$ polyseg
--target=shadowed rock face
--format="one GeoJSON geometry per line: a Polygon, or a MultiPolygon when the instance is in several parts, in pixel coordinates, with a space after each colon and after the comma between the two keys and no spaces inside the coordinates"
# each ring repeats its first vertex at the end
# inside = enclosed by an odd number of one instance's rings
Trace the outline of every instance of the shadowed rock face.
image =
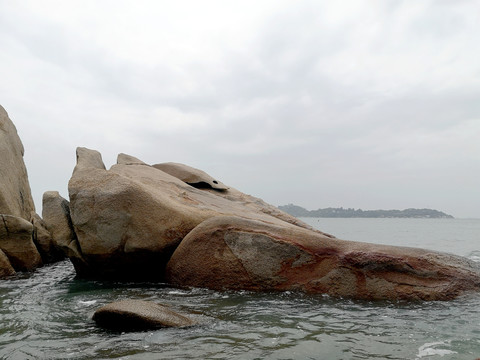
{"type": "Polygon", "coordinates": [[[167,266],[166,280],[177,285],[206,287],[216,289],[243,289],[268,291],[293,290],[364,299],[448,300],[465,292],[480,289],[480,270],[478,264],[457,256],[419,249],[378,245],[334,239],[293,226],[280,226],[244,219],[229,217],[217,217],[205,221],[188,234],[176,250],[167,266]]]}
{"type": "Polygon", "coordinates": [[[2,250],[0,248],[0,279],[8,277],[16,274],[16,272],[12,266],[8,258],[2,250]]]}
{"type": "Polygon", "coordinates": [[[137,300],[124,300],[105,305],[96,311],[93,316],[93,320],[100,326],[109,329],[120,331],[132,331],[152,329],[168,327],[185,327],[194,325],[195,321],[184,315],[174,311],[166,306],[147,301],[137,300]]]}
{"type": "Polygon", "coordinates": [[[78,245],[70,214],[69,202],[65,199],[56,191],[48,191],[43,194],[42,203],[42,212],[43,220],[47,228],[51,233],[53,243],[58,250],[62,252],[63,256],[72,257],[79,254],[78,245]]]}
{"type": "MultiPolygon", "coordinates": [[[[117,278],[136,277],[146,277],[161,278],[166,263],[177,246],[190,231],[206,219],[220,215],[235,215],[271,223],[283,224],[284,220],[277,217],[262,205],[251,203],[247,207],[243,201],[234,201],[207,191],[194,188],[181,180],[129,156],[121,154],[118,161],[110,170],[106,170],[98,152],[80,147],[77,151],[77,164],[69,184],[71,217],[78,240],[79,254],[72,254],[79,275],[90,277],[112,276],[117,278]]],[[[287,220],[300,224],[300,221],[284,213],[287,220]]]]}
{"type": "Polygon", "coordinates": [[[46,223],[41,219],[39,215],[32,211],[31,220],[32,225],[33,223],[33,240],[42,258],[43,263],[52,263],[64,259],[65,257],[54,241],[51,233],[47,228],[46,223]]]}

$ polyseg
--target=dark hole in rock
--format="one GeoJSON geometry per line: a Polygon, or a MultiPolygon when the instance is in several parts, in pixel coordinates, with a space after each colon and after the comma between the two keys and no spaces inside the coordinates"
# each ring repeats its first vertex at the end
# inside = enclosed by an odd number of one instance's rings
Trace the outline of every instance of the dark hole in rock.
{"type": "MultiPolygon", "coordinates": [[[[226,189],[213,188],[210,183],[204,182],[199,182],[195,183],[188,183],[189,185],[194,187],[198,189],[211,189],[222,192],[226,190],[226,189]]],[[[216,184],[218,184],[218,182],[214,181],[212,181],[216,184]]]]}
{"type": "Polygon", "coordinates": [[[198,182],[196,183],[187,183],[190,185],[198,189],[212,188],[212,186],[206,182],[198,182]]]}

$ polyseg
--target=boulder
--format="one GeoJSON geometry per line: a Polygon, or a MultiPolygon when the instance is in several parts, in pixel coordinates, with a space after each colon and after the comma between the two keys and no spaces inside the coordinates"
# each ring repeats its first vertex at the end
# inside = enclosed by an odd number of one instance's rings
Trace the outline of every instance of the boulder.
{"type": "Polygon", "coordinates": [[[33,241],[33,233],[34,229],[32,223],[22,218],[9,215],[0,215],[0,248],[8,258],[13,268],[17,271],[31,271],[42,265],[42,259],[33,241]]]}
{"type": "Polygon", "coordinates": [[[10,262],[8,258],[2,250],[0,248],[0,279],[3,279],[16,274],[16,273],[10,262]]]}
{"type": "Polygon", "coordinates": [[[64,254],[54,241],[51,232],[47,229],[47,225],[39,215],[34,212],[32,212],[30,221],[33,225],[33,240],[42,258],[44,264],[57,262],[65,258],[64,254]]]}
{"type": "Polygon", "coordinates": [[[203,171],[180,163],[168,162],[170,163],[166,163],[156,164],[152,166],[167,173],[173,176],[194,187],[199,188],[210,188],[216,190],[226,190],[229,188],[219,181],[215,179],[203,171]]]}
{"type": "MultiPolygon", "coordinates": [[[[218,191],[214,193],[198,189],[165,172],[148,165],[135,158],[121,154],[117,164],[107,171],[98,152],[80,147],[77,151],[77,164],[69,183],[69,189],[71,218],[78,241],[79,254],[73,256],[79,258],[77,272],[80,276],[126,278],[130,277],[151,278],[161,278],[166,263],[177,246],[190,231],[206,219],[220,215],[235,215],[266,222],[283,224],[285,221],[263,210],[262,206],[245,206],[244,202],[226,198],[223,193],[218,191]]],[[[285,218],[291,218],[294,223],[299,221],[285,214],[285,218]]]]}
{"type": "MultiPolygon", "coordinates": [[[[3,251],[2,258],[7,257],[11,266],[18,271],[28,271],[34,269],[42,264],[42,257],[45,262],[49,262],[55,258],[55,254],[49,252],[53,250],[51,236],[45,227],[40,217],[36,214],[28,179],[27,171],[23,160],[24,148],[13,123],[9,118],[4,108],[0,106],[0,214],[2,221],[0,225],[0,247],[3,251]]],[[[6,273],[11,273],[12,269],[7,267],[6,273]]]]}
{"type": "Polygon", "coordinates": [[[478,264],[458,256],[414,248],[387,246],[333,239],[297,226],[272,224],[238,217],[217,217],[204,221],[186,236],[172,256],[166,268],[166,280],[174,285],[202,287],[217,289],[242,289],[268,291],[294,290],[311,293],[318,293],[341,297],[368,299],[447,300],[469,291],[480,289],[480,269],[478,264]]]}
{"type": "Polygon", "coordinates": [[[23,160],[24,150],[23,146],[13,122],[9,119],[8,115],[4,108],[0,106],[0,214],[7,214],[29,220],[31,212],[35,210],[28,179],[27,171],[23,160]]]}
{"type": "Polygon", "coordinates": [[[65,199],[56,191],[48,191],[43,194],[42,203],[42,216],[46,227],[51,234],[54,248],[63,253],[63,256],[72,257],[80,257],[76,235],[73,228],[70,212],[69,202],[65,199]]]}
{"type": "Polygon", "coordinates": [[[186,327],[194,325],[195,321],[184,315],[176,312],[172,310],[167,306],[148,301],[138,300],[124,300],[105,305],[96,311],[93,316],[93,320],[100,326],[106,328],[121,331],[134,331],[160,328],[171,327],[186,327]]]}
{"type": "Polygon", "coordinates": [[[196,286],[217,289],[242,289],[266,291],[294,290],[364,299],[406,299],[445,300],[480,288],[480,265],[460,257],[426,250],[369,244],[342,240],[313,229],[299,220],[256,198],[231,188],[215,189],[210,186],[193,187],[189,183],[188,171],[210,182],[205,174],[198,175],[196,169],[176,164],[173,168],[184,172],[172,171],[171,167],[151,166],[132,156],[120,154],[116,165],[106,170],[99,152],[83,148],[77,148],[77,164],[69,183],[70,211],[76,239],[76,250],[69,253],[78,275],[88,277],[112,277],[116,279],[137,278],[141,279],[154,278],[181,286],[196,286]]]}

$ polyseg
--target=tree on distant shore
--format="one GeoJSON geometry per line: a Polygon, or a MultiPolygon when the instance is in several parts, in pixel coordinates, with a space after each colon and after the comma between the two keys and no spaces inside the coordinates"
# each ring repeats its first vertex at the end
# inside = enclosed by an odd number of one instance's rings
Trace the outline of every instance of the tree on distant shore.
{"type": "Polygon", "coordinates": [[[279,206],[279,209],[292,215],[298,217],[313,217],[336,218],[454,218],[452,216],[440,211],[431,209],[417,209],[411,208],[403,210],[366,210],[350,208],[332,208],[332,207],[314,210],[311,211],[297,205],[291,204],[279,206]]]}

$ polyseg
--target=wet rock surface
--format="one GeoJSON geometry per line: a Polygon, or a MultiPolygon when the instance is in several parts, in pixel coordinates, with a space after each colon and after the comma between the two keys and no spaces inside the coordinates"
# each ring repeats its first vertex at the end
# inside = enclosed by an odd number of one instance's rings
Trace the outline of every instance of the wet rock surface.
{"type": "Polygon", "coordinates": [[[195,321],[190,318],[186,315],[178,313],[167,306],[148,301],[140,300],[124,300],[108,304],[98,309],[93,315],[93,319],[100,327],[120,331],[135,331],[161,328],[176,327],[186,327],[195,325],[195,321]]]}

